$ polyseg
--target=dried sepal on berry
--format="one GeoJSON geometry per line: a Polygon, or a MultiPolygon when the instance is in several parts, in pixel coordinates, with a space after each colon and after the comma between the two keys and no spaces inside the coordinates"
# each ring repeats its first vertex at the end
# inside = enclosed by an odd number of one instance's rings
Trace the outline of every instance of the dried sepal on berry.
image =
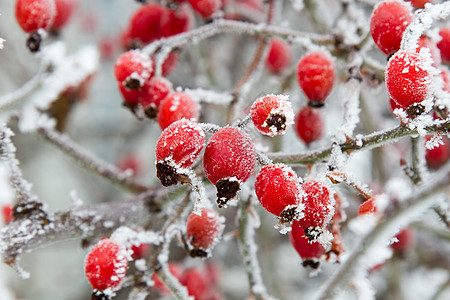
{"type": "Polygon", "coordinates": [[[319,267],[321,258],[325,253],[325,249],[319,242],[315,241],[311,241],[304,235],[304,231],[297,221],[292,222],[292,229],[289,235],[290,241],[294,248],[302,259],[304,267],[310,267],[316,269],[319,267]]]}
{"type": "Polygon", "coordinates": [[[115,290],[125,276],[128,266],[128,254],[124,246],[110,239],[101,240],[90,250],[85,259],[85,275],[94,290],[98,290],[102,291],[109,290],[115,290]]]}
{"type": "Polygon", "coordinates": [[[399,51],[391,57],[386,68],[385,77],[387,89],[392,99],[402,108],[406,110],[413,104],[418,105],[428,97],[431,89],[431,80],[433,69],[430,62],[425,59],[422,55],[416,53],[405,51],[399,51]]]}
{"type": "Polygon", "coordinates": [[[188,216],[186,227],[186,235],[189,248],[189,254],[194,257],[198,256],[203,257],[207,256],[209,252],[219,240],[221,238],[225,225],[224,226],[225,218],[221,216],[214,210],[210,208],[204,208],[199,216],[197,213],[193,212],[188,216]]]}
{"type": "Polygon", "coordinates": [[[255,147],[250,137],[240,129],[232,127],[224,127],[215,133],[209,140],[205,149],[205,153],[203,159],[203,164],[205,175],[216,187],[219,207],[226,206],[228,201],[236,197],[241,185],[249,178],[253,171],[256,160],[255,147]]]}
{"type": "Polygon", "coordinates": [[[301,187],[303,194],[302,202],[304,206],[303,212],[304,216],[299,220],[299,224],[304,230],[306,236],[311,240],[321,240],[326,244],[327,235],[330,235],[326,228],[334,215],[335,200],[331,191],[325,184],[317,180],[310,180],[303,183],[301,187]]]}
{"type": "Polygon", "coordinates": [[[301,217],[301,211],[303,207],[301,204],[301,190],[298,176],[293,169],[286,165],[281,163],[277,164],[265,166],[258,172],[255,183],[255,192],[260,203],[266,210],[279,218],[281,223],[288,223],[301,217]]]}
{"type": "Polygon", "coordinates": [[[308,100],[308,105],[315,107],[322,107],[326,99],[331,92],[334,84],[336,70],[335,69],[334,60],[330,53],[324,50],[318,50],[306,54],[298,62],[296,71],[297,81],[299,85],[305,94],[308,100]]]}
{"type": "Polygon", "coordinates": [[[399,50],[403,34],[407,26],[412,22],[413,18],[412,9],[411,5],[401,0],[386,0],[380,2],[375,6],[370,18],[370,31],[373,39],[378,48],[387,55],[389,55],[399,50]]]}
{"type": "Polygon", "coordinates": [[[270,94],[255,100],[250,110],[252,122],[259,131],[263,134],[271,137],[285,134],[287,130],[294,122],[294,114],[288,96],[282,95],[276,95],[270,94]]]}
{"type": "Polygon", "coordinates": [[[157,176],[165,187],[176,184],[180,181],[184,180],[182,172],[180,174],[180,169],[185,169],[191,166],[205,145],[205,134],[199,125],[194,121],[185,119],[181,119],[173,123],[162,132],[156,144],[156,160],[157,176]]]}

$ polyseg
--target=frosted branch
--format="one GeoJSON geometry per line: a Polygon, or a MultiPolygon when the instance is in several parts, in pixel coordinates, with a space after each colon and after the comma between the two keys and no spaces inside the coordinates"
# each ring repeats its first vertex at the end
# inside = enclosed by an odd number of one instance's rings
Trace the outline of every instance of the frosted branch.
{"type": "Polygon", "coordinates": [[[399,227],[404,227],[436,202],[436,194],[444,192],[449,192],[450,176],[450,164],[438,172],[424,185],[416,189],[411,197],[404,202],[400,208],[393,208],[392,213],[387,216],[385,220],[375,227],[366,235],[362,239],[339,269],[325,282],[317,298],[315,299],[329,299],[348,283],[352,275],[360,268],[364,265],[362,261],[367,252],[377,244],[387,244],[390,239],[395,234],[399,227]]]}
{"type": "Polygon", "coordinates": [[[136,182],[128,172],[123,172],[117,167],[104,161],[72,140],[67,134],[63,134],[53,129],[45,127],[40,127],[37,132],[45,139],[59,148],[68,155],[75,159],[78,162],[85,168],[94,172],[94,173],[103,177],[123,188],[134,193],[141,193],[149,188],[136,182]]]}

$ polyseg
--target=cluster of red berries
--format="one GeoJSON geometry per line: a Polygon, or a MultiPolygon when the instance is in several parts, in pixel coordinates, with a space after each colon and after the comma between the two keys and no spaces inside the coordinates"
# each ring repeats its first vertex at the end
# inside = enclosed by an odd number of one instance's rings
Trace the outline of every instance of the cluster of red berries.
{"type": "Polygon", "coordinates": [[[17,0],[15,4],[15,16],[18,23],[25,32],[30,34],[27,45],[31,51],[35,52],[39,50],[40,44],[42,37],[38,32],[40,29],[44,30],[48,30],[52,32],[59,32],[66,24],[69,20],[74,10],[76,2],[71,0],[17,0]]]}

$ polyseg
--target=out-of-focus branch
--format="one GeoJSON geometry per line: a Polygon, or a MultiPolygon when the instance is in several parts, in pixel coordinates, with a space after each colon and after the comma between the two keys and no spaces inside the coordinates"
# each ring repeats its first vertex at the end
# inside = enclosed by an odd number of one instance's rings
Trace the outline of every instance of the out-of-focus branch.
{"type": "MultiPolygon", "coordinates": [[[[393,142],[408,136],[418,135],[419,131],[416,127],[412,129],[407,125],[402,125],[389,130],[375,132],[337,145],[333,145],[326,148],[312,151],[308,153],[292,154],[269,153],[268,157],[274,161],[274,163],[281,162],[289,164],[309,164],[323,161],[329,158],[332,152],[333,147],[337,146],[341,148],[341,151],[349,153],[353,151],[377,148],[389,142],[393,142]]],[[[424,130],[428,133],[433,133],[439,131],[448,132],[450,129],[450,121],[446,121],[444,122],[436,122],[434,125],[425,127],[424,130]]]]}
{"type": "Polygon", "coordinates": [[[129,173],[123,172],[114,165],[108,163],[103,160],[79,145],[68,136],[48,127],[40,127],[37,131],[44,139],[55,145],[78,162],[85,168],[109,180],[122,188],[134,193],[140,193],[147,190],[148,187],[136,182],[129,173]]]}

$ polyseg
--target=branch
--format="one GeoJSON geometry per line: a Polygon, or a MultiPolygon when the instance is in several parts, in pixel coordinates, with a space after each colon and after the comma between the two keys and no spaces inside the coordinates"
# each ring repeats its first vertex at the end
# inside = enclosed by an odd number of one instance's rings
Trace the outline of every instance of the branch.
{"type": "MultiPolygon", "coordinates": [[[[389,142],[393,142],[407,136],[419,135],[419,131],[417,127],[412,129],[407,125],[401,125],[393,129],[375,132],[362,137],[361,138],[353,139],[347,142],[336,145],[341,148],[341,151],[350,153],[353,151],[376,148],[384,145],[389,142]]],[[[310,164],[323,161],[329,158],[335,145],[333,145],[326,148],[312,151],[308,153],[290,154],[268,153],[268,157],[276,163],[281,162],[289,164],[310,164]]],[[[444,122],[436,122],[432,125],[424,128],[427,133],[434,133],[438,131],[448,132],[450,129],[450,121],[448,120],[444,122]]]]}
{"type": "Polygon", "coordinates": [[[137,194],[145,191],[149,188],[136,182],[129,173],[122,171],[117,167],[104,161],[78,144],[65,134],[62,134],[53,129],[45,127],[40,127],[37,131],[43,138],[59,148],[78,162],[85,168],[105,178],[124,189],[137,194]]]}
{"type": "Polygon", "coordinates": [[[419,187],[409,199],[404,202],[402,206],[393,210],[389,217],[375,227],[363,238],[340,268],[329,278],[322,287],[317,300],[329,299],[348,283],[351,277],[363,263],[361,263],[368,250],[378,243],[382,243],[386,244],[395,233],[393,229],[404,226],[412,221],[412,219],[433,205],[436,199],[435,195],[442,192],[449,191],[450,177],[450,163],[444,169],[436,173],[435,176],[428,181],[430,184],[419,187]]]}

